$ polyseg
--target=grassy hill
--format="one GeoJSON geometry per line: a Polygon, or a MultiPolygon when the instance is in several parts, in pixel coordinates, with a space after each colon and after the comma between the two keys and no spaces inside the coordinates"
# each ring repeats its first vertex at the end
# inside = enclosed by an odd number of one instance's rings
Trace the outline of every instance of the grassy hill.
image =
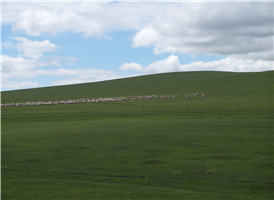
{"type": "Polygon", "coordinates": [[[16,102],[41,101],[57,101],[69,99],[90,98],[128,96],[139,95],[160,94],[172,94],[176,92],[182,94],[180,95],[196,92],[203,92],[207,94],[210,91],[219,91],[223,94],[218,96],[218,101],[225,102],[236,101],[240,100],[245,102],[252,101],[251,106],[258,107],[272,107],[273,89],[273,83],[274,71],[266,71],[268,72],[252,73],[216,72],[186,72],[170,73],[151,75],[129,78],[114,80],[100,82],[50,87],[9,91],[2,92],[2,103],[16,102]],[[243,93],[239,92],[243,89],[243,93]],[[250,90],[247,94],[246,90],[250,90]]]}
{"type": "Polygon", "coordinates": [[[171,199],[273,199],[274,170],[273,151],[273,71],[257,73],[205,72],[187,72],[160,74],[93,83],[2,92],[2,103],[14,102],[47,101],[86,98],[113,97],[124,96],[180,93],[179,98],[128,101],[53,105],[47,106],[5,107],[1,109],[1,199],[171,199]],[[185,98],[183,94],[203,92],[209,96],[205,98],[185,98]],[[209,91],[218,91],[222,94],[209,94],[209,91]]]}

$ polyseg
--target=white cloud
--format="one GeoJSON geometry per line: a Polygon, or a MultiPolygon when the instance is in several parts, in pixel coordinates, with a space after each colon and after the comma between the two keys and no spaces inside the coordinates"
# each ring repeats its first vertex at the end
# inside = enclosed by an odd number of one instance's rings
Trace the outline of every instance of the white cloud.
{"type": "Polygon", "coordinates": [[[47,60],[27,59],[19,55],[16,57],[11,57],[6,55],[2,55],[2,66],[1,64],[2,78],[3,80],[7,80],[11,78],[20,78],[18,79],[32,78],[37,76],[36,70],[39,68],[47,66],[61,66],[61,64],[65,61],[70,62],[75,60],[75,58],[71,58],[61,57],[62,58],[57,57],[53,57],[53,59],[47,60]]]}
{"type": "Polygon", "coordinates": [[[159,73],[170,72],[179,71],[179,69],[180,65],[179,60],[177,56],[172,55],[167,58],[163,60],[157,61],[152,63],[147,66],[143,67],[143,73],[146,74],[159,73]]]}
{"type": "Polygon", "coordinates": [[[2,84],[2,88],[11,89],[26,88],[30,88],[39,86],[38,85],[38,83],[37,82],[25,81],[21,82],[15,81],[4,81],[2,84]]]}
{"type": "Polygon", "coordinates": [[[273,36],[273,2],[209,2],[157,3],[96,3],[92,3],[3,3],[3,23],[12,25],[14,31],[18,30],[22,30],[31,35],[40,35],[44,33],[57,34],[57,33],[69,31],[77,33],[83,33],[84,36],[105,36],[106,32],[118,30],[139,30],[134,37],[133,42],[133,47],[146,46],[155,46],[155,53],[169,52],[194,53],[192,54],[207,53],[227,55],[242,52],[248,53],[272,49],[271,36],[273,36]]]}
{"type": "Polygon", "coordinates": [[[262,71],[273,70],[273,61],[263,60],[242,59],[236,58],[232,56],[217,61],[207,62],[200,62],[202,61],[197,62],[193,62],[189,64],[180,66],[180,71],[222,71],[243,72],[258,72],[262,71]]]}
{"type": "Polygon", "coordinates": [[[34,73],[33,72],[34,69],[40,67],[44,66],[48,63],[42,63],[37,60],[34,60],[26,59],[23,57],[19,55],[17,56],[19,57],[11,57],[6,55],[2,55],[2,63],[1,68],[2,74],[2,78],[4,81],[9,79],[12,78],[26,78],[35,77],[34,73]]]}
{"type": "Polygon", "coordinates": [[[11,57],[3,54],[2,59],[2,88],[9,89],[15,89],[30,87],[38,87],[38,83],[29,81],[9,81],[14,78],[19,79],[26,79],[41,76],[39,75],[47,76],[68,77],[70,78],[62,79],[52,82],[51,85],[60,85],[81,83],[101,81],[105,80],[116,79],[124,77],[120,75],[113,71],[108,70],[92,69],[94,68],[86,69],[80,69],[82,68],[74,69],[67,69],[63,68],[53,69],[39,69],[42,67],[50,65],[60,65],[59,61],[52,60],[46,61],[40,61],[33,59],[27,59],[19,55],[18,57],[11,57]]]}
{"type": "Polygon", "coordinates": [[[41,41],[32,41],[27,39],[23,37],[10,37],[13,38],[15,40],[19,41],[15,47],[17,48],[20,53],[22,53],[23,56],[35,59],[37,59],[41,57],[43,57],[43,53],[57,50],[60,47],[54,44],[47,40],[41,41]]]}
{"type": "Polygon", "coordinates": [[[140,30],[140,31],[136,33],[135,37],[133,39],[133,47],[137,47],[142,46],[146,47],[150,46],[154,46],[161,38],[161,37],[157,31],[151,27],[146,27],[140,30]]]}
{"type": "Polygon", "coordinates": [[[15,48],[14,44],[9,41],[5,42],[2,43],[2,48],[5,49],[15,48]]]}
{"type": "Polygon", "coordinates": [[[136,71],[142,70],[142,65],[141,65],[137,63],[132,62],[130,63],[126,63],[119,67],[120,70],[138,70],[136,71]]]}
{"type": "Polygon", "coordinates": [[[273,2],[210,2],[156,3],[132,3],[134,2],[122,3],[91,2],[88,3],[3,3],[3,24],[11,24],[14,31],[25,31],[26,34],[38,36],[45,33],[56,34],[67,31],[81,34],[86,37],[101,37],[112,38],[107,35],[110,31],[132,30],[137,32],[133,38],[133,47],[146,47],[150,46],[154,47],[155,54],[160,54],[166,52],[174,53],[193,54],[236,55],[246,55],[268,59],[269,57],[267,52],[273,51],[273,2]]]}
{"type": "Polygon", "coordinates": [[[147,74],[160,73],[170,72],[179,71],[180,65],[180,64],[179,60],[177,56],[172,55],[167,58],[163,60],[153,62],[147,66],[142,67],[142,65],[133,62],[131,63],[126,63],[119,67],[120,70],[131,70],[142,71],[143,74],[147,74]]]}
{"type": "Polygon", "coordinates": [[[239,54],[233,55],[234,58],[243,59],[261,60],[269,60],[269,61],[273,60],[273,50],[269,50],[271,51],[254,52],[249,53],[245,54],[239,54]]]}
{"type": "Polygon", "coordinates": [[[273,70],[273,61],[269,60],[246,59],[239,58],[236,56],[230,56],[226,58],[217,61],[207,62],[203,62],[201,61],[189,63],[190,64],[181,65],[177,56],[172,55],[167,58],[163,60],[157,61],[152,63],[147,66],[142,67],[142,73],[145,74],[164,73],[168,72],[191,71],[221,71],[244,72],[257,72],[262,71],[273,70]]]}
{"type": "Polygon", "coordinates": [[[143,25],[148,24],[151,19],[161,12],[160,8],[165,6],[160,4],[134,3],[116,3],[95,2],[91,3],[3,3],[3,23],[12,25],[14,31],[23,30],[29,35],[39,36],[44,33],[55,34],[68,31],[76,33],[82,33],[85,37],[93,36],[104,37],[106,31],[125,30],[137,30],[143,27],[143,25]]]}
{"type": "Polygon", "coordinates": [[[6,48],[17,48],[20,54],[16,57],[12,57],[7,55],[3,55],[1,56],[2,88],[10,89],[15,88],[38,87],[38,82],[24,81],[27,79],[36,77],[41,74],[39,74],[39,68],[49,66],[61,66],[64,61],[68,64],[71,64],[77,59],[73,57],[51,56],[45,57],[43,54],[44,52],[53,51],[61,47],[59,47],[52,43],[47,40],[39,42],[40,41],[32,41],[22,37],[11,37],[19,42],[15,44],[8,42],[3,46],[6,48]],[[12,81],[9,79],[21,79],[21,81],[12,81]]]}
{"type": "Polygon", "coordinates": [[[2,88],[9,89],[17,89],[24,88],[37,87],[39,83],[30,81],[26,81],[26,79],[37,77],[41,75],[48,76],[69,77],[69,78],[56,81],[53,82],[52,85],[58,85],[79,83],[100,81],[119,78],[123,77],[113,71],[96,69],[68,69],[62,68],[62,63],[65,62],[71,64],[77,59],[73,57],[69,57],[55,56],[53,55],[45,57],[43,54],[48,51],[53,51],[61,47],[59,47],[52,43],[47,40],[39,42],[40,41],[32,41],[25,38],[19,37],[13,37],[16,41],[20,41],[17,44],[7,43],[6,48],[17,48],[20,54],[16,57],[12,57],[7,55],[2,55],[1,63],[2,81],[2,88]],[[61,68],[55,69],[49,69],[45,68],[48,66],[58,66],[61,68]],[[14,81],[10,79],[18,79],[21,81],[14,81]],[[40,67],[45,67],[43,69],[40,67]]]}
{"type": "Polygon", "coordinates": [[[195,3],[167,4],[166,8],[162,10],[162,14],[155,17],[150,24],[146,26],[137,32],[133,39],[133,47],[146,47],[150,46],[154,47],[154,54],[160,54],[166,52],[174,53],[193,54],[235,55],[247,55],[257,57],[264,59],[269,59],[268,52],[273,50],[273,3],[269,2],[253,3],[218,3],[195,3]]]}

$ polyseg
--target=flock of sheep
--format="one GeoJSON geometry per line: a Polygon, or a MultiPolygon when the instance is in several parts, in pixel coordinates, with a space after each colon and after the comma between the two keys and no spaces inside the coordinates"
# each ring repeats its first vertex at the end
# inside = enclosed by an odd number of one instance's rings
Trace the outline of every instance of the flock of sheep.
{"type": "Polygon", "coordinates": [[[170,95],[170,96],[162,94],[163,95],[152,95],[140,96],[122,97],[102,98],[94,99],[96,98],[88,99],[68,100],[55,101],[43,102],[44,101],[35,102],[15,103],[11,103],[1,104],[1,107],[10,107],[29,106],[49,105],[66,104],[71,104],[86,103],[90,103],[109,102],[120,101],[139,100],[147,100],[155,98],[155,99],[162,98],[160,99],[171,98],[177,98],[179,95],[179,93],[175,93],[174,95],[170,95]]]}
{"type": "Polygon", "coordinates": [[[182,95],[187,98],[190,97],[197,97],[195,96],[202,98],[207,97],[207,95],[203,93],[197,93],[199,92],[195,93],[191,93],[193,94],[189,93],[189,95],[182,95]]]}
{"type": "MultiPolygon", "coordinates": [[[[71,104],[86,103],[90,103],[109,102],[120,101],[139,100],[146,100],[156,98],[154,99],[162,98],[160,99],[171,98],[177,98],[179,95],[179,93],[175,93],[174,95],[163,95],[165,94],[159,95],[153,95],[139,96],[119,97],[98,98],[98,99],[93,98],[91,99],[85,99],[71,100],[51,101],[45,102],[41,101],[37,102],[14,103],[11,103],[1,104],[1,107],[10,107],[29,106],[49,105],[66,104],[71,104]]],[[[202,98],[207,97],[207,95],[203,93],[197,93],[199,92],[186,95],[182,95],[187,98],[192,97],[198,97],[202,98]]],[[[221,94],[221,92],[215,91],[211,91],[208,93],[213,94],[221,94]]],[[[228,87],[231,88],[231,86],[228,87]]],[[[241,92],[243,92],[242,89],[241,92]]],[[[248,90],[245,91],[248,92],[248,90]]]]}

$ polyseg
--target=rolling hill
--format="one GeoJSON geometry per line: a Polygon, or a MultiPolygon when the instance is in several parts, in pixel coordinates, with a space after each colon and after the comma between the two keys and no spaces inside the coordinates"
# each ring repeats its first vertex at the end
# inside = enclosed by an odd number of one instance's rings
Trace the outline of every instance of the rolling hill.
{"type": "Polygon", "coordinates": [[[2,92],[2,103],[20,102],[57,101],[70,99],[168,94],[180,93],[180,97],[174,98],[92,103],[66,104],[1,108],[1,199],[166,199],[273,199],[273,165],[273,79],[274,71],[255,73],[209,72],[186,72],[151,75],[100,82],[2,92]],[[195,92],[204,93],[208,96],[204,98],[183,96],[195,92]],[[217,91],[222,93],[213,94],[209,91],[217,91]]]}

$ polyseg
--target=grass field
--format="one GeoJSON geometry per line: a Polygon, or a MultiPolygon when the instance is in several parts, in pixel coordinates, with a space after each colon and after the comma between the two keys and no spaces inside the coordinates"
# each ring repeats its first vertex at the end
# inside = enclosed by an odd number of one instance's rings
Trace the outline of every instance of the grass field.
{"type": "Polygon", "coordinates": [[[100,103],[23,107],[6,107],[1,109],[1,158],[2,172],[1,199],[255,199],[273,199],[273,77],[273,71],[258,73],[198,72],[173,73],[154,75],[96,83],[3,92],[2,103],[88,98],[142,95],[162,93],[166,94],[181,93],[180,97],[173,99],[161,99],[100,103]],[[208,98],[186,98],[181,95],[194,92],[205,92],[208,98]],[[221,91],[222,94],[208,94],[208,91],[221,91]]]}

